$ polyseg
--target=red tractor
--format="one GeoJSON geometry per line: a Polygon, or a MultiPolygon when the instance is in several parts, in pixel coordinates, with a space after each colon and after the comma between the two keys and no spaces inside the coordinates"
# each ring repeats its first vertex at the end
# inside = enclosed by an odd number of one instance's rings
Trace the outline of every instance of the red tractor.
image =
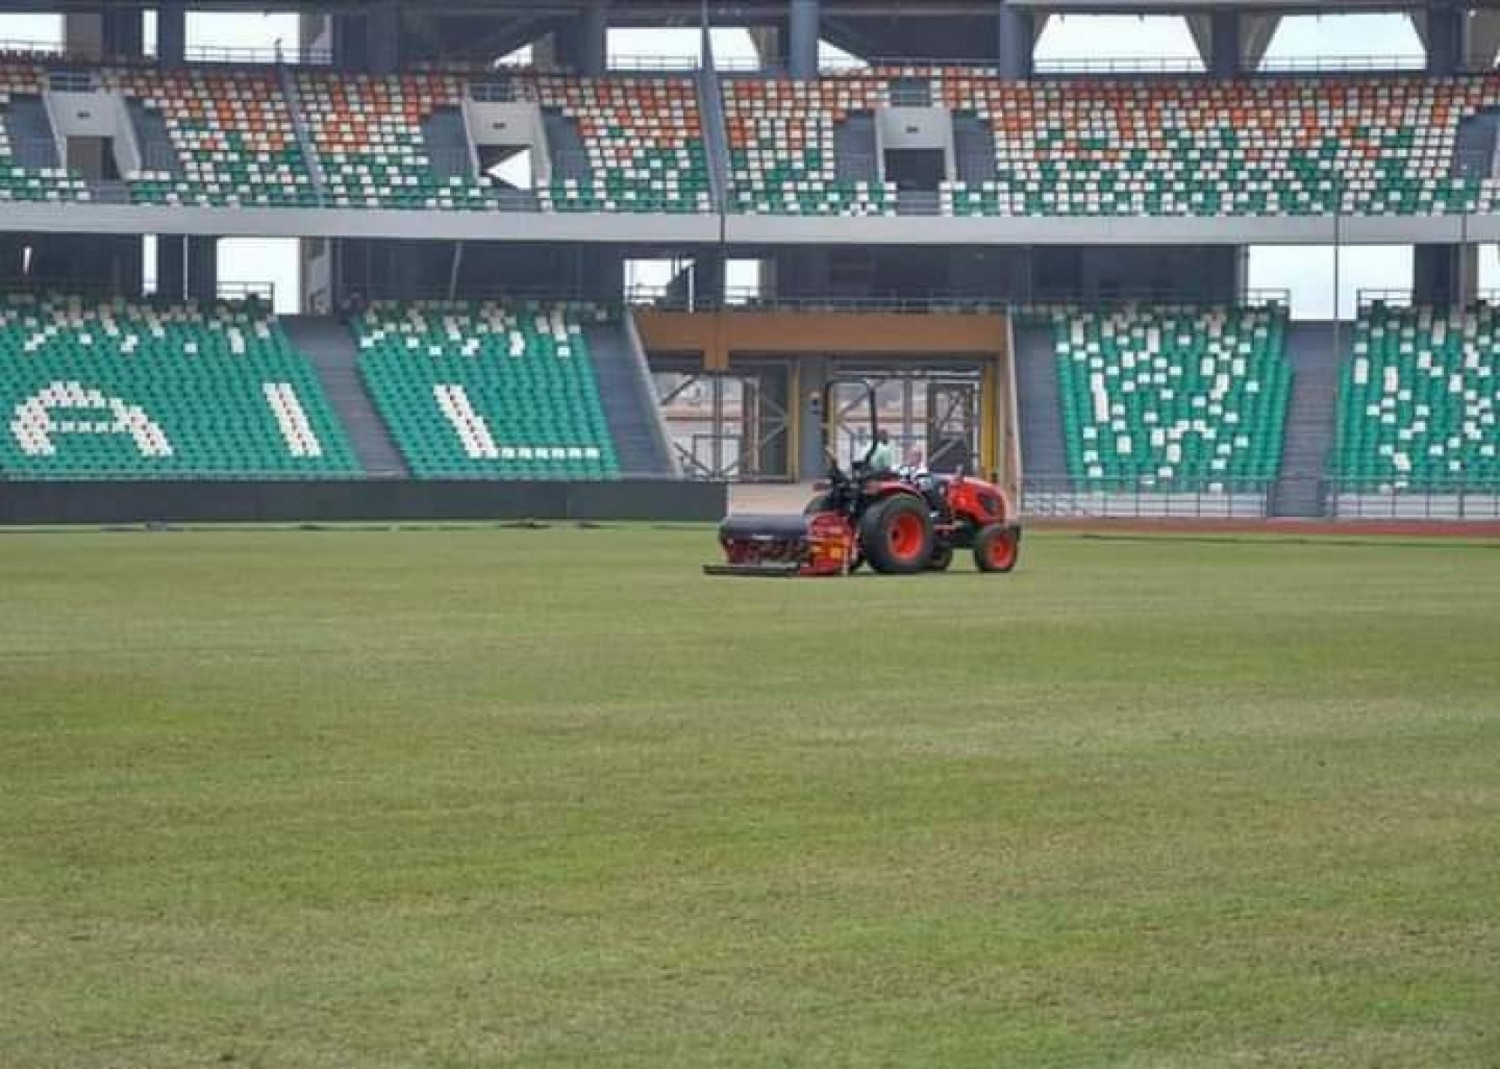
{"type": "MultiPolygon", "coordinates": [[[[828,444],[825,424],[825,450],[829,463],[828,477],[801,515],[730,514],[719,526],[719,540],[727,559],[724,564],[704,566],[707,574],[811,576],[848,574],[868,563],[874,571],[888,575],[947,570],[957,549],[971,549],[979,571],[1007,573],[1017,564],[1021,533],[1005,493],[995,484],[958,474],[946,475],[871,469],[878,434],[872,433],[870,450],[845,474],[828,444]]],[[[872,432],[877,431],[878,414],[874,391],[867,386],[872,432]]],[[[823,413],[831,413],[831,383],[824,393],[823,413]]]]}

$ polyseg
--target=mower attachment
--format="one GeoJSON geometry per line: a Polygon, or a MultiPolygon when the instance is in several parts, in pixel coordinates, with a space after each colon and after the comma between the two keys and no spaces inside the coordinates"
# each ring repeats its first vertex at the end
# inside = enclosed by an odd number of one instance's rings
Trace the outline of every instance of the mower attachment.
{"type": "Polygon", "coordinates": [[[704,566],[705,574],[747,576],[810,576],[843,574],[852,563],[854,535],[847,522],[837,513],[824,512],[807,515],[766,514],[730,514],[720,525],[719,538],[727,563],[704,566]]]}

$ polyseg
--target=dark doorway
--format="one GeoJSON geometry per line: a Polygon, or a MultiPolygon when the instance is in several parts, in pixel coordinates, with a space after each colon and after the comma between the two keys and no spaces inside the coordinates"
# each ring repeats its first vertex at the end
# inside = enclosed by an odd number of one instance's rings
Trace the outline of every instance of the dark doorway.
{"type": "Polygon", "coordinates": [[[885,151],[886,180],[895,183],[899,191],[922,191],[937,192],[945,176],[945,153],[940,149],[893,149],[885,151]]]}
{"type": "Polygon", "coordinates": [[[105,137],[82,136],[67,138],[67,167],[78,172],[91,181],[118,181],[121,177],[116,159],[113,138],[105,137]]]}

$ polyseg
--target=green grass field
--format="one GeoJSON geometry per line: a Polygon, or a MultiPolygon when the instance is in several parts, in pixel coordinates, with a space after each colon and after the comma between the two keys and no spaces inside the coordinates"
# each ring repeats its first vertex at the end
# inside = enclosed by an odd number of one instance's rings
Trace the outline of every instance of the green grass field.
{"type": "Polygon", "coordinates": [[[790,582],[706,579],[696,569],[715,552],[709,530],[545,530],[0,534],[0,1064],[7,1069],[542,1067],[1285,1067],[1500,1066],[1500,546],[1029,537],[1017,574],[790,582]]]}

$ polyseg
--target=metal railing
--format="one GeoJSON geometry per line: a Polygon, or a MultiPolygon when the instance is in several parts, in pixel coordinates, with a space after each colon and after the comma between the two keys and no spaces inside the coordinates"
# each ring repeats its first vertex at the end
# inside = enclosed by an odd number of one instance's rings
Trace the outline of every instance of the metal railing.
{"type": "Polygon", "coordinates": [[[1396,53],[1380,55],[1358,55],[1268,56],[1262,60],[1256,72],[1261,74],[1420,71],[1426,70],[1426,56],[1421,53],[1396,53]]]}
{"type": "MultiPolygon", "coordinates": [[[[332,51],[325,48],[305,48],[295,44],[269,47],[202,45],[189,45],[184,49],[183,58],[185,63],[197,63],[254,66],[276,64],[326,66],[332,63],[332,51]]],[[[86,63],[105,63],[130,66],[156,65],[158,58],[154,52],[143,54],[118,54],[99,49],[75,47],[70,49],[58,41],[0,39],[0,58],[86,63]]]]}
{"type": "Polygon", "coordinates": [[[1201,75],[1205,72],[1202,60],[1196,56],[1123,56],[1119,57],[1066,57],[1038,58],[1033,61],[1033,72],[1038,75],[1117,74],[1186,74],[1201,75]]]}
{"type": "Polygon", "coordinates": [[[1500,480],[1465,477],[1428,477],[1415,485],[1402,485],[1397,478],[1359,478],[1329,475],[1327,497],[1329,516],[1341,520],[1477,521],[1500,521],[1500,480]]]}
{"type": "Polygon", "coordinates": [[[607,68],[610,73],[694,73],[702,68],[702,60],[696,56],[660,56],[617,54],[607,57],[607,68]]]}
{"type": "MultiPolygon", "coordinates": [[[[1356,308],[1362,312],[1377,304],[1392,307],[1409,307],[1415,303],[1415,291],[1409,288],[1362,288],[1356,291],[1356,308]]],[[[1464,302],[1467,307],[1476,304],[1500,304],[1500,289],[1480,289],[1473,292],[1472,299],[1464,302]]],[[[1449,307],[1448,302],[1438,302],[1445,307],[1449,307]]]]}
{"type": "MultiPolygon", "coordinates": [[[[142,295],[121,294],[119,285],[100,281],[83,282],[64,279],[47,279],[26,276],[0,279],[0,297],[21,295],[59,301],[75,298],[85,298],[98,302],[121,300],[154,305],[170,304],[174,305],[193,304],[191,300],[160,294],[153,282],[142,295]]],[[[234,303],[250,300],[274,307],[276,292],[275,282],[251,280],[220,280],[216,288],[216,300],[234,303]]]]}
{"type": "Polygon", "coordinates": [[[665,284],[637,284],[626,288],[624,301],[633,306],[650,306],[666,310],[783,310],[900,312],[918,314],[951,312],[1003,313],[1018,317],[1040,318],[1056,313],[1073,313],[1085,307],[1091,310],[1144,306],[1167,313],[1176,310],[1193,311],[1225,307],[1289,307],[1291,291],[1280,288],[1247,289],[1230,301],[1220,297],[1200,297],[1147,293],[1074,296],[1035,300],[989,295],[968,295],[933,292],[922,294],[852,295],[835,294],[792,296],[769,294],[756,287],[726,286],[721,296],[705,292],[682,293],[682,287],[665,284]]]}
{"type": "Polygon", "coordinates": [[[518,77],[496,80],[482,80],[470,82],[466,88],[469,98],[480,103],[508,103],[534,99],[534,93],[529,92],[524,78],[518,77]]]}
{"type": "Polygon", "coordinates": [[[1023,479],[1021,510],[1027,516],[1055,518],[1155,518],[1244,519],[1264,518],[1268,515],[1272,484],[1263,481],[1210,483],[1206,481],[1176,485],[1167,483],[1147,484],[1137,478],[1075,480],[1069,476],[1027,473],[1023,479]]]}

